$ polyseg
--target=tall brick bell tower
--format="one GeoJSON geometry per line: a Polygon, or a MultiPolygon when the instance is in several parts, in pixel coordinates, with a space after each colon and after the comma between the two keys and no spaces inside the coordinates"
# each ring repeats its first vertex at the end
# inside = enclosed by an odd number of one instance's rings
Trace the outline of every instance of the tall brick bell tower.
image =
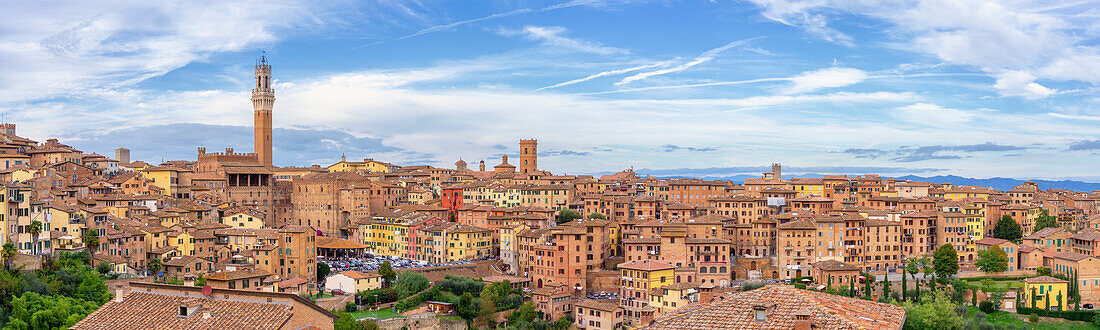
{"type": "Polygon", "coordinates": [[[265,56],[262,56],[255,67],[255,75],[256,83],[255,87],[252,91],[252,101],[254,109],[254,150],[258,162],[268,167],[273,167],[272,154],[272,110],[275,99],[274,95],[274,91],[271,87],[271,66],[267,64],[265,56]]]}
{"type": "Polygon", "coordinates": [[[526,174],[537,171],[537,140],[533,139],[520,139],[520,173],[526,174]]]}

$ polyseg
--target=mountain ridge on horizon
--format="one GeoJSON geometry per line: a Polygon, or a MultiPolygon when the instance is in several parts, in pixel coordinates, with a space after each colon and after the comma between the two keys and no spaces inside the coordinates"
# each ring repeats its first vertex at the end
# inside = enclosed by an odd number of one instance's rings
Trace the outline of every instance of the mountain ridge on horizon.
{"type": "MultiPolygon", "coordinates": [[[[910,174],[901,176],[881,176],[887,178],[911,181],[921,181],[935,183],[951,183],[957,185],[969,185],[987,187],[1003,191],[1010,190],[1014,187],[1029,181],[1035,182],[1042,189],[1064,189],[1076,191],[1090,192],[1096,190],[1100,190],[1100,183],[1074,180],[1021,179],[1000,177],[982,178],[963,177],[956,175],[944,175],[924,176],[910,174]]],[[[695,177],[688,175],[669,175],[653,175],[658,178],[703,178],[713,180],[727,180],[737,182],[742,182],[748,178],[757,178],[761,176],[744,174],[717,176],[709,176],[695,177]]],[[[796,177],[817,178],[833,174],[809,173],[795,175],[796,177]]],[[[638,170],[638,175],[643,175],[650,170],[638,170]]]]}

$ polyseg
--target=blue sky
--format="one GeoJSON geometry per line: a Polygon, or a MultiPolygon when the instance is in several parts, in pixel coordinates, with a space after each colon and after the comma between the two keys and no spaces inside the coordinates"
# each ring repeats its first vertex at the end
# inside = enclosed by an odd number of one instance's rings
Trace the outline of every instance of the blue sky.
{"type": "Polygon", "coordinates": [[[194,159],[194,148],[251,150],[249,91],[255,59],[266,49],[276,78],[275,137],[277,165],[330,164],[344,154],[351,158],[376,158],[404,164],[448,166],[459,158],[496,165],[501,154],[516,154],[518,139],[534,137],[540,140],[540,167],[560,173],[594,173],[631,167],[719,176],[737,175],[776,161],[813,172],[872,171],[887,175],[905,174],[1100,180],[1096,170],[1100,155],[1100,47],[1100,3],[1078,2],[767,0],[733,1],[591,1],[536,2],[396,1],[111,2],[25,2],[9,4],[0,17],[0,110],[22,135],[37,139],[57,137],[83,150],[105,153],[125,145],[141,160],[194,159]]]}

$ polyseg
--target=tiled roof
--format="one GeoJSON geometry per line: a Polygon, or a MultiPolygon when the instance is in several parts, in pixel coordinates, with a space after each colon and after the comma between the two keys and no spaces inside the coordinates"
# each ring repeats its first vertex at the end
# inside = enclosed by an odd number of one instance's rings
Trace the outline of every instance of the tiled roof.
{"type": "Polygon", "coordinates": [[[806,314],[812,325],[822,329],[848,329],[852,328],[873,329],[900,329],[904,323],[905,312],[902,307],[813,291],[797,289],[792,286],[780,285],[773,285],[750,291],[733,293],[713,302],[692,304],[657,319],[647,328],[652,329],[741,329],[757,328],[778,329],[794,329],[796,324],[796,314],[806,314]],[[766,308],[766,317],[764,322],[755,321],[754,310],[757,306],[766,308]]]}
{"type": "Polygon", "coordinates": [[[979,240],[975,241],[976,244],[987,245],[1000,245],[1010,241],[1002,239],[987,237],[979,240]]]}
{"type": "Polygon", "coordinates": [[[129,292],[121,302],[112,300],[74,325],[72,329],[255,329],[278,329],[293,316],[292,306],[272,303],[249,302],[201,298],[145,292],[129,292]],[[201,304],[200,309],[187,317],[179,317],[180,305],[201,304]]]}
{"type": "Polygon", "coordinates": [[[1035,277],[1024,279],[1024,283],[1035,284],[1049,284],[1064,283],[1068,283],[1067,281],[1048,276],[1038,276],[1040,277],[1035,277]]]}
{"type": "Polygon", "coordinates": [[[651,271],[658,270],[671,269],[676,268],[674,265],[667,263],[659,261],[647,260],[641,261],[634,261],[627,263],[619,264],[617,268],[624,269],[651,271]]]}
{"type": "Polygon", "coordinates": [[[1074,261],[1078,261],[1086,259],[1091,257],[1091,256],[1075,252],[1065,251],[1054,255],[1054,258],[1062,259],[1067,260],[1074,261]]]}
{"type": "Polygon", "coordinates": [[[822,270],[831,271],[858,271],[859,267],[849,264],[835,260],[826,260],[811,264],[812,267],[822,270]]]}

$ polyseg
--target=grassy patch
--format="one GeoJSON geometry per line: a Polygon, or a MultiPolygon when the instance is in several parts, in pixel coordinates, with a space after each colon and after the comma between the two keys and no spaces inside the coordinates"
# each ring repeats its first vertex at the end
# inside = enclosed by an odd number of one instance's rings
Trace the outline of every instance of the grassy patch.
{"type": "Polygon", "coordinates": [[[369,311],[360,311],[352,313],[352,316],[357,319],[361,319],[371,317],[379,320],[392,318],[403,317],[404,316],[394,311],[391,309],[381,309],[383,310],[369,311]]]}
{"type": "MultiPolygon", "coordinates": [[[[1030,323],[1025,320],[1029,316],[1002,311],[998,311],[988,315],[987,320],[994,325],[1003,326],[1013,325],[1017,328],[1032,329],[1066,329],[1070,330],[1085,329],[1098,329],[1090,323],[1058,319],[1046,318],[1040,318],[1040,323],[1030,323]]],[[[968,316],[971,317],[979,310],[976,307],[968,306],[969,312],[968,316]]]]}

